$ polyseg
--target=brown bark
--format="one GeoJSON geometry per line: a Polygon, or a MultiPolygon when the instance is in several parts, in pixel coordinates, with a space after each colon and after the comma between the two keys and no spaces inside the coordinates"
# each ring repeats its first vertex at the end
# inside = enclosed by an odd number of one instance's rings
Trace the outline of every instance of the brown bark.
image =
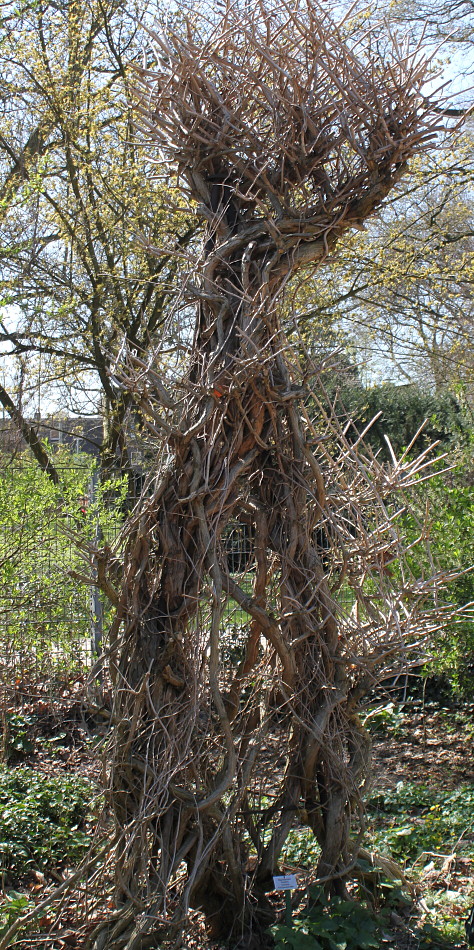
{"type": "Polygon", "coordinates": [[[419,70],[397,63],[398,73],[378,69],[372,60],[362,68],[320,10],[310,4],[290,15],[282,5],[270,13],[228,9],[211,33],[157,36],[157,70],[139,73],[144,125],[180,165],[187,189],[208,223],[203,254],[184,291],[196,302],[196,326],[189,370],[181,381],[186,393],[181,417],[156,394],[146,402],[151,426],[165,429],[169,460],[131,526],[117,622],[124,624],[117,661],[110,799],[116,822],[117,897],[128,906],[136,904],[136,924],[109,945],[138,950],[154,923],[180,928],[190,907],[202,910],[213,937],[230,939],[233,947],[261,946],[273,911],[267,895],[291,826],[298,820],[313,830],[321,850],[316,874],[329,892],[342,893],[354,859],[348,835],[359,812],[368,765],[368,742],[357,716],[357,704],[379,661],[400,647],[400,612],[386,576],[373,588],[376,566],[396,544],[383,502],[387,473],[347,442],[329,406],[305,382],[282,329],[279,302],[287,280],[303,264],[323,262],[343,232],[371,215],[433,129],[418,100],[419,70]],[[226,552],[225,531],[235,521],[252,525],[253,560],[244,577],[231,573],[226,552]],[[243,640],[239,663],[228,659],[232,615],[243,640]],[[316,64],[322,75],[321,101],[316,101],[313,88],[316,64]],[[320,531],[330,540],[329,561],[316,540],[320,531]],[[351,592],[351,605],[345,609],[340,593],[343,582],[351,592]],[[305,19],[307,48],[302,49],[300,15],[305,19]],[[246,49],[234,45],[236,31],[246,37],[246,49]],[[278,718],[271,704],[280,695],[278,718]],[[359,525],[356,538],[348,511],[359,525]],[[385,117],[383,96],[393,111],[385,117]],[[140,907],[149,909],[140,925],[140,907]]]}

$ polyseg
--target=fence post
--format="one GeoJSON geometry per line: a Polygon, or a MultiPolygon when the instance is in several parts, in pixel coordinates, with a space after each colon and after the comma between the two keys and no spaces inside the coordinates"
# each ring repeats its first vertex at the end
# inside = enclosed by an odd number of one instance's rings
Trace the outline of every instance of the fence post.
{"type": "MultiPolygon", "coordinates": [[[[91,562],[91,576],[92,584],[90,590],[90,623],[91,651],[93,656],[100,658],[102,653],[103,623],[103,609],[98,586],[97,585],[97,569],[93,559],[91,562]]],[[[97,490],[99,475],[96,468],[91,477],[89,488],[89,505],[92,506],[97,502],[97,490]]],[[[93,536],[92,541],[95,547],[98,548],[102,539],[102,533],[100,525],[99,513],[94,514],[93,536]]],[[[101,683],[103,676],[102,663],[97,664],[97,677],[101,683]]]]}

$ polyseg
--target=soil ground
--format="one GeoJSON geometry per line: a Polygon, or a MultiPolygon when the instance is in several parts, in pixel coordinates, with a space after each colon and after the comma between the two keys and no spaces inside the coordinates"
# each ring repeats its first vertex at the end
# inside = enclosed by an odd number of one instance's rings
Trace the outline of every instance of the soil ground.
{"type": "MultiPolygon", "coordinates": [[[[398,727],[373,734],[373,783],[375,791],[392,791],[401,783],[410,783],[422,789],[427,788],[436,793],[453,791],[474,786],[474,705],[444,705],[431,702],[425,706],[421,703],[407,704],[398,727]]],[[[422,950],[429,947],[450,950],[465,950],[467,943],[463,940],[449,939],[449,929],[456,930],[463,935],[466,912],[474,902],[474,814],[470,814],[470,819],[454,847],[447,847],[445,841],[435,853],[422,854],[419,862],[407,870],[407,876],[416,883],[418,900],[402,914],[406,918],[384,945],[395,950],[422,950]],[[426,933],[431,924],[445,931],[442,942],[435,934],[430,941],[426,933]],[[444,929],[440,921],[449,924],[444,929]]]]}
{"type": "Polygon", "coordinates": [[[401,731],[396,730],[392,740],[390,736],[390,729],[379,735],[373,734],[373,762],[374,786],[380,789],[394,787],[398,782],[408,780],[441,788],[453,788],[474,781],[474,709],[473,705],[441,707],[431,703],[425,707],[421,705],[406,705],[401,731]]]}
{"type": "MultiPolygon", "coordinates": [[[[406,781],[423,788],[453,790],[474,785],[474,707],[434,704],[408,703],[401,714],[394,709],[394,722],[388,722],[373,732],[373,788],[383,796],[406,781]]],[[[473,815],[470,826],[466,828],[458,847],[443,853],[442,847],[430,860],[427,854],[418,867],[406,871],[416,886],[417,898],[410,902],[402,901],[391,913],[388,930],[383,933],[380,946],[387,950],[467,950],[467,943],[462,939],[463,925],[469,903],[474,903],[474,834],[473,815]],[[439,928],[440,918],[447,926],[439,928]],[[430,938],[430,925],[434,928],[430,938]]],[[[107,734],[107,712],[99,706],[86,711],[82,702],[82,684],[77,682],[52,698],[41,688],[35,692],[19,690],[10,698],[8,711],[33,719],[35,725],[30,735],[31,749],[25,754],[12,755],[7,765],[28,767],[47,775],[78,774],[97,780],[101,769],[96,750],[101,736],[107,734]]],[[[73,915],[65,925],[61,924],[55,936],[22,940],[16,945],[23,950],[37,947],[64,950],[82,947],[81,926],[75,930],[73,915]]],[[[225,950],[220,946],[207,940],[200,919],[195,916],[185,946],[187,950],[225,950]]],[[[53,873],[50,881],[47,876],[37,875],[28,888],[35,901],[40,902],[52,887],[57,886],[58,876],[53,873]]]]}

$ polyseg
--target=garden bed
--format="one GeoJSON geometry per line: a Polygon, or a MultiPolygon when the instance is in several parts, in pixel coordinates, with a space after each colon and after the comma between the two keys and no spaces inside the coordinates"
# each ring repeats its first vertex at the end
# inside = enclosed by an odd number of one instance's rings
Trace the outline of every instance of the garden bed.
{"type": "MultiPolygon", "coordinates": [[[[373,737],[374,781],[368,804],[367,848],[397,862],[409,884],[387,878],[383,870],[375,874],[372,902],[376,919],[376,937],[365,929],[367,945],[403,950],[427,950],[431,948],[465,950],[464,921],[474,900],[474,772],[472,753],[474,730],[473,707],[408,704],[403,710],[390,704],[372,709],[367,721],[373,737]]],[[[17,916],[36,907],[70,875],[87,842],[96,835],[100,808],[98,748],[107,730],[107,713],[99,707],[86,708],[82,700],[83,685],[78,682],[61,689],[55,698],[41,689],[17,691],[6,705],[3,740],[3,828],[3,897],[1,906],[0,935],[17,916]]],[[[106,873],[95,896],[88,894],[89,912],[83,913],[87,903],[65,900],[43,914],[31,931],[15,938],[18,950],[75,950],[83,947],[88,932],[101,915],[100,900],[109,907],[106,873]]],[[[309,881],[318,851],[308,832],[296,829],[290,835],[282,869],[296,872],[302,885],[309,881]]],[[[219,945],[208,941],[199,914],[192,917],[184,947],[220,950],[219,945]]],[[[340,934],[363,925],[352,919],[350,910],[333,907],[340,934]]],[[[329,910],[320,908],[316,926],[324,934],[329,910]]],[[[297,929],[304,901],[302,894],[299,908],[293,911],[297,929]]],[[[330,947],[328,935],[321,937],[323,948],[330,947]]],[[[278,742],[271,747],[278,755],[278,742]]]]}

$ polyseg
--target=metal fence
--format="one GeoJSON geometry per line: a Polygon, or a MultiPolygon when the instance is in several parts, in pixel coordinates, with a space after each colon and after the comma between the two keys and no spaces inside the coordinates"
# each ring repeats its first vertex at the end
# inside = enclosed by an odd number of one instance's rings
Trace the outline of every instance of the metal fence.
{"type": "MultiPolygon", "coordinates": [[[[99,485],[94,458],[70,453],[54,460],[61,477],[61,489],[56,489],[48,478],[26,454],[15,458],[0,455],[0,680],[11,687],[16,682],[60,679],[66,674],[83,673],[97,662],[103,651],[103,634],[109,624],[110,608],[94,583],[94,567],[88,555],[88,547],[116,543],[123,520],[120,489],[108,489],[106,495],[99,485]]],[[[252,586],[254,567],[254,526],[235,520],[228,524],[223,537],[223,552],[229,573],[236,576],[240,584],[252,586]]],[[[236,603],[229,601],[223,618],[225,626],[224,647],[239,658],[248,617],[236,603]]],[[[349,593],[343,589],[339,595],[341,611],[348,612],[352,605],[349,593]]]]}
{"type": "Polygon", "coordinates": [[[120,526],[120,513],[117,504],[107,505],[99,496],[93,460],[71,455],[66,464],[63,460],[59,465],[62,483],[61,490],[55,488],[45,474],[27,456],[14,459],[3,458],[0,462],[0,673],[10,685],[16,680],[39,679],[84,669],[92,664],[101,650],[102,632],[108,610],[94,584],[93,568],[86,552],[89,542],[98,542],[105,530],[110,535],[117,534],[120,526]]]}

